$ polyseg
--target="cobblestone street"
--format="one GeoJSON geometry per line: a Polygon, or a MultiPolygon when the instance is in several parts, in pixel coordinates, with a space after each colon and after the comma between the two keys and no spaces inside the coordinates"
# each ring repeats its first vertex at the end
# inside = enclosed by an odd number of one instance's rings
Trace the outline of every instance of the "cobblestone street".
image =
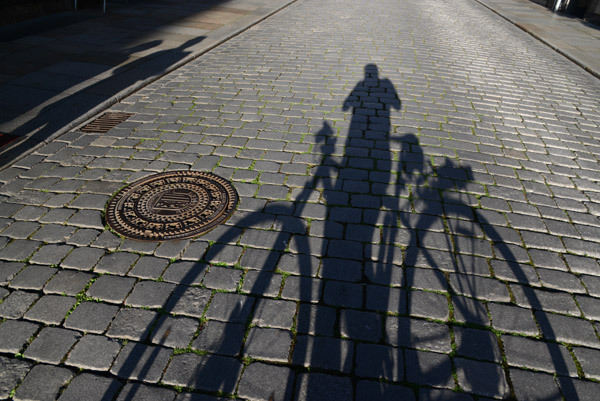
{"type": "Polygon", "coordinates": [[[487,400],[598,400],[600,381],[600,80],[473,0],[300,0],[109,108],[134,115],[103,135],[72,130],[0,171],[0,400],[113,400],[222,401],[227,399],[288,401],[487,400]],[[107,202],[124,185],[156,173],[176,170],[210,171],[232,182],[241,198],[236,212],[226,223],[193,240],[146,242],[120,238],[107,228],[103,213],[107,202]]]}

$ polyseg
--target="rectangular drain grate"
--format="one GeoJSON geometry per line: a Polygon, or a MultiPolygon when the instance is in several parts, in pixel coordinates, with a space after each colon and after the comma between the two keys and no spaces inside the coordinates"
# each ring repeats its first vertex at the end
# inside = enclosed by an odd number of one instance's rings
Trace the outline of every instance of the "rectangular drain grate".
{"type": "Polygon", "coordinates": [[[98,133],[105,133],[126,120],[133,115],[132,113],[116,112],[108,112],[81,128],[81,131],[85,132],[98,133]]]}

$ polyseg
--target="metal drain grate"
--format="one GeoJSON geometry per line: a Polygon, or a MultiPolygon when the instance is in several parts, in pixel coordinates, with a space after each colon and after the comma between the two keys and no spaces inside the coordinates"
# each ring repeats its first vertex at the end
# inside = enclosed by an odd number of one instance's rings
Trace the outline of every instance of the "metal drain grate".
{"type": "Polygon", "coordinates": [[[132,113],[116,112],[108,112],[81,128],[81,131],[85,132],[100,133],[105,133],[126,120],[133,115],[132,113]]]}

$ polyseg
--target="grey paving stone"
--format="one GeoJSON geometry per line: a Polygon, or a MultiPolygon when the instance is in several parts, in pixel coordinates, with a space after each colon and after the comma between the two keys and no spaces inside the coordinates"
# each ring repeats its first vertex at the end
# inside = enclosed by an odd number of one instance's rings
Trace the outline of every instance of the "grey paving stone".
{"type": "Polygon", "coordinates": [[[559,376],[558,381],[559,386],[566,399],[593,400],[597,398],[597,394],[598,384],[595,382],[581,380],[569,378],[560,378],[559,376]]]}
{"type": "Polygon", "coordinates": [[[69,382],[74,375],[72,371],[66,368],[47,365],[39,364],[33,367],[17,390],[14,396],[14,400],[34,400],[47,401],[55,400],[59,393],[60,388],[69,382]]]}
{"type": "Polygon", "coordinates": [[[0,355],[0,398],[5,399],[9,399],[10,393],[23,379],[29,371],[31,367],[31,363],[24,361],[8,358],[0,355]]]}
{"type": "Polygon", "coordinates": [[[426,401],[439,401],[443,400],[452,401],[473,401],[473,397],[468,394],[464,393],[455,392],[451,390],[444,389],[422,388],[418,391],[419,400],[426,401]]]}
{"type": "Polygon", "coordinates": [[[33,265],[29,265],[18,274],[10,283],[10,287],[18,289],[33,290],[39,290],[43,288],[45,284],[58,270],[50,267],[33,265]]]}
{"type": "Polygon", "coordinates": [[[296,306],[295,302],[276,300],[260,299],[257,303],[253,315],[252,324],[257,326],[264,327],[287,329],[288,330],[292,327],[294,318],[296,311],[296,306]]]}
{"type": "Polygon", "coordinates": [[[42,244],[36,241],[20,240],[14,240],[5,247],[0,251],[0,260],[15,261],[23,261],[29,258],[42,244]]]}
{"type": "Polygon", "coordinates": [[[167,241],[160,244],[156,249],[154,253],[155,256],[168,259],[179,258],[190,242],[189,240],[179,240],[175,241],[167,241]]]}
{"type": "Polygon", "coordinates": [[[123,345],[118,341],[102,336],[88,334],[82,337],[73,348],[66,359],[65,364],[79,368],[100,371],[108,371],[120,350],[123,345]]]}
{"type": "Polygon", "coordinates": [[[581,275],[580,278],[581,276],[582,281],[588,290],[589,295],[596,296],[596,297],[600,296],[600,276],[581,275]]]}
{"type": "Polygon", "coordinates": [[[193,242],[186,247],[181,258],[183,260],[199,261],[203,257],[205,252],[209,245],[208,243],[204,242],[196,241],[198,242],[193,242]]]}
{"type": "Polygon", "coordinates": [[[126,305],[137,307],[156,308],[161,308],[165,306],[168,299],[174,288],[174,284],[149,281],[141,281],[136,284],[132,292],[127,298],[125,302],[126,305]]]}
{"type": "Polygon", "coordinates": [[[118,306],[86,301],[79,304],[69,316],[64,324],[65,327],[87,332],[99,334],[103,333],[107,328],[115,315],[119,309],[118,306]]]}
{"type": "Polygon", "coordinates": [[[524,286],[511,285],[512,292],[518,305],[534,309],[580,316],[581,312],[577,306],[571,294],[569,294],[557,291],[532,289],[532,288],[524,286]]]}
{"type": "Polygon", "coordinates": [[[33,257],[30,259],[30,263],[33,263],[47,265],[58,265],[67,255],[74,247],[67,245],[59,245],[49,244],[43,246],[39,251],[35,253],[33,257]]]}
{"type": "Polygon", "coordinates": [[[340,331],[342,336],[354,340],[358,340],[378,342],[382,336],[382,320],[381,316],[375,313],[350,310],[342,310],[340,313],[340,331]]]}
{"type": "Polygon", "coordinates": [[[598,379],[600,376],[600,352],[599,350],[581,347],[573,347],[574,354],[578,361],[580,363],[586,378],[598,379]]]}
{"type": "Polygon", "coordinates": [[[78,270],[87,271],[91,270],[105,253],[104,250],[85,247],[74,249],[61,264],[61,267],[78,270]]]}
{"type": "Polygon", "coordinates": [[[25,319],[37,321],[47,324],[52,324],[59,325],[65,318],[69,310],[74,306],[77,301],[77,299],[73,297],[60,296],[56,295],[43,295],[36,303],[24,316],[25,319]]]}
{"type": "Polygon", "coordinates": [[[159,278],[162,274],[168,265],[169,261],[165,259],[157,258],[150,256],[141,256],[137,261],[134,266],[127,274],[127,275],[140,278],[154,280],[159,278]]]}
{"type": "Polygon", "coordinates": [[[450,284],[456,293],[483,300],[502,302],[510,302],[510,298],[507,287],[502,282],[492,279],[482,277],[458,274],[450,274],[450,284]]]}
{"type": "Polygon", "coordinates": [[[226,323],[210,320],[202,326],[199,334],[192,344],[192,348],[207,351],[218,354],[236,356],[240,353],[243,340],[245,336],[245,326],[240,324],[226,323]]]}
{"type": "Polygon", "coordinates": [[[92,246],[94,247],[106,249],[112,252],[116,250],[121,244],[122,240],[114,234],[109,231],[104,231],[93,241],[92,246]]]}
{"type": "Polygon", "coordinates": [[[120,392],[117,401],[172,401],[175,397],[177,393],[173,390],[159,387],[151,386],[135,383],[127,383],[120,392]]]}
{"type": "Polygon", "coordinates": [[[92,210],[88,210],[82,209],[77,212],[68,220],[67,224],[78,227],[95,229],[104,230],[104,225],[102,220],[102,216],[100,211],[92,210]]]}
{"type": "Polygon", "coordinates": [[[127,379],[143,381],[149,383],[154,383],[158,382],[169,360],[171,353],[171,349],[155,346],[150,346],[139,343],[129,342],[122,349],[110,370],[111,373],[119,377],[127,379]]]}
{"type": "Polygon", "coordinates": [[[242,363],[233,358],[215,355],[207,355],[201,356],[191,353],[174,356],[165,373],[162,382],[168,385],[180,386],[202,390],[215,392],[219,391],[225,394],[229,394],[233,393],[240,376],[242,369],[242,363]]]}
{"type": "Polygon", "coordinates": [[[200,284],[209,266],[203,262],[173,262],[163,274],[162,277],[165,281],[179,284],[192,285],[196,285],[200,284]]]}
{"type": "Polygon", "coordinates": [[[211,266],[209,270],[205,275],[202,283],[208,288],[229,291],[235,291],[239,285],[243,271],[238,269],[228,268],[216,266],[211,266]]]}
{"type": "Polygon", "coordinates": [[[152,328],[154,321],[158,317],[158,313],[150,310],[134,308],[122,308],[113,320],[109,330],[106,334],[107,336],[137,341],[144,341],[148,336],[152,328]]]}
{"type": "Polygon", "coordinates": [[[304,277],[295,277],[291,276],[286,278],[283,290],[282,289],[281,298],[286,299],[297,300],[307,302],[317,302],[321,297],[322,289],[324,285],[323,280],[304,277]]]}
{"type": "Polygon", "coordinates": [[[501,365],[485,362],[474,361],[455,357],[454,362],[459,384],[462,388],[468,392],[496,398],[507,398],[510,394],[510,389],[502,367],[501,365]]]}
{"type": "Polygon", "coordinates": [[[281,288],[282,280],[283,279],[281,274],[267,272],[249,271],[245,274],[241,291],[247,293],[263,296],[274,297],[278,296],[281,288]]]}
{"type": "Polygon", "coordinates": [[[181,393],[176,396],[176,397],[175,401],[226,401],[227,399],[228,398],[210,396],[198,393],[181,393]]]}
{"type": "Polygon", "coordinates": [[[590,322],[577,318],[536,311],[534,314],[543,336],[548,339],[596,348],[600,348],[600,341],[596,335],[590,322]]]}
{"type": "Polygon", "coordinates": [[[43,290],[45,293],[56,294],[63,294],[73,296],[82,291],[87,284],[94,276],[93,274],[70,270],[59,270],[45,286],[43,290]]]}
{"type": "Polygon", "coordinates": [[[563,400],[558,387],[552,375],[536,372],[514,369],[510,369],[510,374],[515,393],[519,400],[537,400],[541,398],[549,400],[563,400]]]}
{"type": "Polygon", "coordinates": [[[150,341],[155,344],[175,348],[187,348],[197,330],[199,325],[199,321],[195,319],[184,317],[161,316],[153,330],[150,341]]]}
{"type": "Polygon", "coordinates": [[[96,266],[94,270],[97,273],[108,273],[118,275],[125,275],[130,270],[133,265],[138,259],[138,255],[132,253],[126,252],[115,252],[103,256],[96,266]]]}
{"type": "Polygon", "coordinates": [[[577,302],[581,308],[585,317],[592,320],[600,321],[600,299],[594,297],[580,296],[576,296],[577,302]]]}
{"type": "Polygon", "coordinates": [[[292,364],[301,366],[333,370],[340,372],[348,373],[351,371],[354,357],[354,348],[351,341],[325,337],[318,337],[298,335],[295,344],[292,357],[292,364]]]}
{"type": "Polygon", "coordinates": [[[320,261],[317,257],[301,254],[290,254],[286,253],[281,256],[281,258],[277,264],[277,268],[282,271],[295,275],[312,276],[312,277],[316,276],[319,269],[320,261]]]}
{"type": "Polygon", "coordinates": [[[100,233],[96,230],[90,229],[78,229],[66,242],[73,245],[80,246],[88,246],[97,238],[100,233]]]}
{"type": "Polygon", "coordinates": [[[70,203],[69,207],[80,209],[87,209],[104,210],[109,199],[109,196],[105,195],[86,193],[80,195],[70,203]]]}
{"type": "Polygon", "coordinates": [[[62,360],[74,344],[78,341],[81,336],[80,332],[54,327],[46,327],[40,332],[27,349],[24,354],[25,357],[41,362],[57,364],[62,360]]]}
{"type": "Polygon", "coordinates": [[[242,236],[239,244],[255,248],[284,251],[290,239],[290,234],[288,233],[277,231],[272,231],[253,229],[247,229],[242,236]]]}
{"type": "Polygon", "coordinates": [[[23,347],[38,330],[40,325],[24,321],[16,320],[5,320],[0,326],[0,352],[16,354],[20,352],[23,347]]]}
{"type": "Polygon", "coordinates": [[[509,365],[529,368],[551,373],[555,372],[562,375],[577,376],[575,365],[568,351],[564,346],[530,339],[510,336],[502,336],[502,341],[504,346],[504,350],[509,365]]]}
{"type": "Polygon", "coordinates": [[[223,244],[216,244],[210,247],[204,258],[207,262],[212,263],[221,263],[229,265],[233,265],[237,263],[243,251],[243,248],[239,246],[234,246],[223,244]]]}
{"type": "Polygon", "coordinates": [[[195,287],[185,287],[181,286],[176,288],[171,297],[167,305],[166,310],[171,313],[184,315],[198,318],[203,317],[204,313],[212,294],[211,290],[195,287]]]}
{"type": "Polygon", "coordinates": [[[562,291],[567,291],[571,293],[585,293],[586,291],[578,277],[568,272],[556,271],[554,270],[538,268],[537,271],[541,282],[544,287],[561,290],[562,291]]]}
{"type": "Polygon", "coordinates": [[[408,400],[416,400],[412,389],[408,387],[370,381],[359,381],[357,385],[356,396],[356,400],[365,401],[373,399],[374,397],[379,400],[386,401],[399,400],[397,399],[408,400]]]}
{"type": "Polygon", "coordinates": [[[336,312],[333,308],[317,305],[305,304],[303,303],[299,305],[297,320],[297,329],[298,333],[302,333],[315,335],[333,336],[334,325],[336,318],[336,312]]]}
{"type": "Polygon", "coordinates": [[[73,227],[64,226],[55,224],[46,224],[39,229],[36,233],[31,236],[31,239],[40,241],[48,243],[61,243],[65,242],[68,238],[72,236],[76,229],[73,227]]]}
{"type": "Polygon", "coordinates": [[[85,399],[91,401],[101,401],[105,399],[112,399],[121,387],[122,383],[114,379],[100,376],[88,373],[81,373],[72,380],[69,385],[61,395],[59,399],[61,401],[77,401],[85,399]]]}
{"type": "Polygon", "coordinates": [[[357,282],[362,280],[363,276],[361,263],[345,259],[340,259],[324,258],[322,266],[320,270],[320,277],[327,279],[331,279],[343,281],[357,282]]]}
{"type": "Polygon", "coordinates": [[[16,220],[33,221],[38,220],[47,213],[49,209],[44,207],[30,206],[26,206],[11,216],[16,220]]]}
{"type": "Polygon", "coordinates": [[[7,285],[18,273],[26,264],[21,263],[7,262],[0,262],[0,285],[7,285]]]}
{"type": "Polygon", "coordinates": [[[245,323],[248,319],[252,311],[254,303],[254,298],[238,294],[220,293],[216,293],[213,298],[211,303],[206,313],[206,318],[235,323],[245,323]]]}
{"type": "Polygon", "coordinates": [[[588,274],[598,276],[600,275],[600,266],[597,261],[591,258],[566,254],[564,257],[572,273],[588,274]]]}
{"type": "Polygon", "coordinates": [[[55,209],[50,209],[44,216],[39,219],[40,223],[44,223],[61,224],[66,222],[75,212],[75,210],[64,208],[57,208],[55,209]]]}
{"type": "Polygon", "coordinates": [[[493,332],[463,327],[454,327],[454,333],[457,350],[457,355],[465,356],[476,359],[495,362],[501,362],[501,353],[498,344],[498,340],[493,332]]]}
{"type": "Polygon", "coordinates": [[[328,375],[320,373],[303,373],[298,375],[295,394],[295,399],[299,401],[341,401],[353,399],[353,390],[350,378],[328,375]]]}
{"type": "Polygon", "coordinates": [[[535,336],[539,334],[537,326],[530,310],[521,308],[515,306],[492,303],[488,303],[488,307],[491,315],[492,325],[495,329],[503,331],[528,335],[535,336]]]}
{"type": "Polygon", "coordinates": [[[406,379],[409,383],[413,383],[426,385],[445,388],[454,388],[454,381],[452,374],[450,360],[447,355],[430,352],[423,352],[409,349],[405,351],[405,363],[406,379]]]}
{"type": "Polygon", "coordinates": [[[268,365],[261,363],[253,363],[246,367],[243,374],[238,387],[238,395],[249,400],[254,400],[275,399],[285,401],[290,400],[292,395],[295,375],[294,371],[284,367],[268,365]]]}
{"type": "Polygon", "coordinates": [[[22,291],[13,291],[0,305],[0,317],[11,319],[21,318],[34,302],[39,298],[38,294],[22,291]]]}
{"type": "Polygon", "coordinates": [[[287,362],[292,340],[292,335],[291,331],[277,329],[253,327],[249,332],[245,344],[244,351],[244,355],[252,358],[276,362],[287,362]]]}
{"type": "Polygon", "coordinates": [[[339,306],[353,308],[358,308],[362,305],[363,295],[363,286],[359,284],[339,282],[337,281],[327,281],[325,285],[324,296],[323,298],[326,304],[335,306],[339,306]]]}
{"type": "Polygon", "coordinates": [[[121,304],[131,291],[136,281],[136,278],[114,276],[108,275],[104,275],[97,278],[96,280],[86,292],[86,295],[93,298],[99,299],[106,302],[121,304]]]}
{"type": "Polygon", "coordinates": [[[39,229],[40,225],[39,223],[33,222],[15,221],[2,231],[2,235],[10,238],[17,239],[27,239],[35,232],[39,229]]]}
{"type": "Polygon", "coordinates": [[[396,346],[404,346],[413,348],[430,350],[440,352],[450,352],[451,350],[449,330],[447,326],[442,324],[421,320],[402,317],[397,317],[387,316],[385,324],[386,342],[391,345],[396,346]]]}
{"type": "Polygon", "coordinates": [[[384,379],[390,381],[398,382],[404,380],[404,358],[402,349],[393,347],[375,344],[368,344],[358,343],[356,350],[356,357],[355,372],[357,376],[378,379],[384,379]]]}
{"type": "Polygon", "coordinates": [[[448,300],[445,295],[430,292],[420,291],[410,291],[406,293],[407,295],[407,311],[409,315],[414,316],[437,319],[440,320],[447,320],[449,316],[448,300]]]}

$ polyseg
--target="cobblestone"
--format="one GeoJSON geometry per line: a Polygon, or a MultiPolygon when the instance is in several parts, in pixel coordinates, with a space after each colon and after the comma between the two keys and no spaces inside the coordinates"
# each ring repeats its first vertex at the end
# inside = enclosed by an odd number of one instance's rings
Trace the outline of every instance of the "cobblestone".
{"type": "Polygon", "coordinates": [[[24,353],[25,357],[41,362],[53,364],[59,364],[64,357],[74,344],[77,342],[81,335],[79,332],[55,327],[45,327],[37,336],[24,353]]]}
{"type": "MultiPolygon", "coordinates": [[[[16,375],[0,379],[0,398],[16,390],[14,399],[159,399],[183,401],[238,399],[330,400],[537,399],[593,399],[598,391],[600,268],[598,141],[598,83],[593,77],[474,1],[373,2],[307,1],[296,2],[116,103],[110,108],[138,113],[105,135],[67,132],[0,172],[0,317],[0,361],[19,367],[16,375]],[[122,239],[105,228],[102,211],[108,198],[124,184],[157,172],[182,169],[211,171],[233,180],[241,200],[232,218],[198,239],[162,242],[122,239]],[[11,356],[18,353],[46,364],[30,365],[11,356]]],[[[282,6],[288,0],[240,1],[240,8],[282,6]]],[[[218,8],[216,20],[232,11],[218,8]]]]}

